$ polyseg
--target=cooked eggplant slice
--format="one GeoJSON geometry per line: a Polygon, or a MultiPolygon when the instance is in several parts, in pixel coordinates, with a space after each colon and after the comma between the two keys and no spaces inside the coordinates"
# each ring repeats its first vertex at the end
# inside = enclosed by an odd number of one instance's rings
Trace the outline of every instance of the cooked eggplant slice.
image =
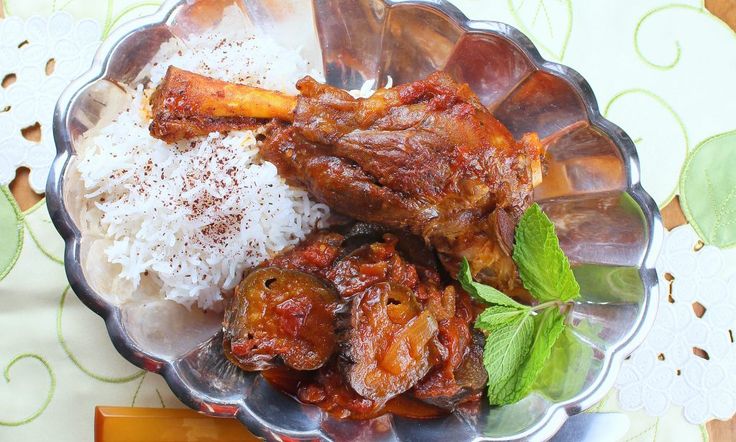
{"type": "Polygon", "coordinates": [[[341,306],[339,298],[324,282],[308,274],[298,271],[269,267],[256,270],[246,277],[237,288],[225,312],[223,344],[227,358],[245,370],[252,371],[262,370],[273,366],[281,360],[284,364],[297,370],[313,370],[323,366],[336,349],[336,316],[341,306]]]}
{"type": "Polygon", "coordinates": [[[455,329],[456,324],[450,325],[455,321],[448,321],[444,326],[440,326],[440,340],[447,350],[448,356],[440,363],[424,378],[419,382],[413,390],[414,397],[432,405],[451,411],[457,408],[461,404],[478,399],[486,385],[487,373],[483,364],[483,344],[485,339],[481,332],[472,331],[470,336],[460,328],[455,329]]]}
{"type": "Polygon", "coordinates": [[[454,371],[455,378],[458,384],[466,390],[466,397],[471,394],[479,394],[486,386],[488,375],[483,363],[483,351],[486,338],[479,330],[473,330],[472,335],[472,341],[467,353],[458,367],[454,371]]]}
{"type": "Polygon", "coordinates": [[[409,389],[427,374],[432,365],[430,354],[435,343],[438,328],[436,320],[428,310],[422,310],[411,291],[404,286],[396,283],[383,282],[374,285],[357,295],[353,302],[350,328],[347,341],[347,355],[351,363],[346,366],[346,376],[349,383],[358,394],[377,402],[382,403],[409,389]]]}
{"type": "MultiPolygon", "coordinates": [[[[445,351],[440,360],[424,378],[418,382],[412,392],[415,397],[430,404],[453,411],[458,405],[479,398],[486,384],[487,373],[483,364],[483,350],[485,339],[484,335],[472,327],[479,308],[463,290],[448,290],[454,287],[450,286],[445,289],[445,294],[454,293],[453,313],[452,317],[438,321],[438,340],[445,351]]],[[[430,311],[433,303],[429,303],[430,311]]]]}
{"type": "Polygon", "coordinates": [[[382,242],[376,242],[364,245],[354,250],[346,256],[336,261],[330,270],[326,272],[326,278],[334,284],[337,290],[343,298],[349,298],[378,283],[389,281],[400,284],[411,289],[417,286],[418,280],[416,267],[405,260],[397,253],[396,248],[399,239],[394,234],[384,234],[382,242]]]}

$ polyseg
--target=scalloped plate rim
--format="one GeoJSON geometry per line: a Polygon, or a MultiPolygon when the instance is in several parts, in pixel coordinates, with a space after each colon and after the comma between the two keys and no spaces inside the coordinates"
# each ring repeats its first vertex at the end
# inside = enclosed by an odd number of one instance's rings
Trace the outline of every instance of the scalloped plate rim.
{"type": "MultiPolygon", "coordinates": [[[[174,362],[151,355],[131,341],[123,329],[119,308],[105,302],[87,283],[79,260],[80,232],[67,211],[62,197],[65,171],[75,151],[66,130],[67,111],[74,100],[87,88],[107,74],[111,55],[121,42],[131,34],[150,27],[167,23],[188,0],[166,0],[156,13],[125,23],[110,34],[97,51],[92,66],[64,90],[54,112],[53,132],[57,153],[51,168],[46,190],[49,210],[53,223],[65,241],[65,268],[71,287],[84,304],[104,319],[108,332],[117,351],[129,361],[139,367],[162,375],[174,394],[191,408],[213,416],[236,417],[256,435],[264,437],[276,432],[293,437],[317,437],[330,440],[328,436],[318,429],[307,431],[293,431],[283,428],[277,428],[259,418],[242,399],[234,403],[213,400],[201,392],[194,392],[186,385],[174,362]]],[[[503,440],[535,439],[544,440],[554,435],[569,417],[595,404],[605,396],[613,385],[623,359],[640,344],[651,327],[655,317],[658,279],[654,266],[663,240],[664,230],[657,205],[641,186],[639,163],[635,145],[623,130],[602,116],[591,87],[579,73],[569,67],[544,59],[531,40],[516,28],[502,22],[469,20],[457,7],[444,0],[382,0],[390,7],[396,5],[412,5],[430,8],[458,24],[467,32],[491,32],[511,41],[540,69],[562,78],[582,96],[589,122],[613,141],[619,149],[627,171],[628,186],[625,192],[635,201],[642,211],[647,229],[648,243],[639,271],[646,290],[643,306],[635,327],[616,344],[607,350],[602,369],[597,378],[589,387],[571,399],[551,405],[538,421],[524,431],[503,440]]],[[[475,437],[477,441],[501,440],[489,437],[475,437]]]]}

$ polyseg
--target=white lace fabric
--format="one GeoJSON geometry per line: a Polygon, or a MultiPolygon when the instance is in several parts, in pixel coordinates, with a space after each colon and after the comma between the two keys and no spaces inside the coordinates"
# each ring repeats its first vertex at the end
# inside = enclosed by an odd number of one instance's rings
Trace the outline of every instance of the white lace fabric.
{"type": "Polygon", "coordinates": [[[650,415],[661,416],[673,405],[682,407],[684,417],[693,424],[700,424],[712,419],[729,419],[736,411],[736,343],[736,250],[724,250],[703,244],[689,224],[675,228],[667,234],[662,253],[657,264],[660,286],[657,317],[653,329],[642,346],[625,361],[617,381],[619,403],[624,410],[644,409],[650,415]]]}
{"type": "Polygon", "coordinates": [[[52,134],[52,120],[55,104],[64,87],[73,79],[89,68],[95,51],[99,45],[101,32],[99,24],[93,20],[76,20],[67,12],[58,12],[48,17],[32,17],[25,20],[15,17],[0,20],[0,81],[4,80],[5,86],[0,88],[0,185],[8,185],[15,176],[17,168],[24,166],[30,169],[30,184],[34,191],[43,193],[50,166],[55,154],[55,147],[52,134]],[[25,138],[23,134],[24,129],[32,127],[37,123],[40,127],[41,139],[39,143],[25,138]],[[47,75],[47,65],[54,68],[47,75]]]}

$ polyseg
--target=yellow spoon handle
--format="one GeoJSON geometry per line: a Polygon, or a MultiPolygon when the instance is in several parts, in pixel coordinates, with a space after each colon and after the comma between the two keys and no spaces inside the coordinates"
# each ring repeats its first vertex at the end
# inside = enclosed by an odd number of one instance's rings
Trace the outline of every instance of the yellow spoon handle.
{"type": "Polygon", "coordinates": [[[209,417],[187,409],[170,409],[98,406],[95,410],[95,423],[94,428],[95,442],[234,442],[253,442],[261,440],[252,435],[237,419],[209,417]]]}

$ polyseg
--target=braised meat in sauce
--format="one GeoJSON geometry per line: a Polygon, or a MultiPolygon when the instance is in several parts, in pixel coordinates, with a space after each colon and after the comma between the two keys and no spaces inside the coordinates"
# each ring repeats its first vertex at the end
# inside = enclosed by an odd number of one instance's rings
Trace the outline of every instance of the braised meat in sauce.
{"type": "Polygon", "coordinates": [[[380,224],[395,229],[406,229],[421,237],[437,251],[443,263],[453,275],[462,257],[467,258],[478,279],[508,292],[520,287],[515,266],[510,256],[513,240],[513,225],[531,202],[533,186],[541,180],[541,160],[543,149],[536,135],[530,133],[518,141],[483,105],[467,85],[456,83],[447,73],[435,72],[425,79],[377,91],[370,98],[355,98],[345,91],[305,77],[296,84],[301,95],[295,97],[251,87],[223,82],[171,67],[152,99],[153,121],[150,129],[153,136],[169,141],[215,130],[226,130],[228,122],[233,121],[232,129],[251,128],[256,121],[242,118],[273,119],[263,132],[261,156],[277,165],[280,175],[308,190],[312,196],[339,212],[361,221],[380,224]]]}
{"type": "Polygon", "coordinates": [[[542,150],[536,136],[528,136],[518,143],[503,125],[491,115],[467,86],[456,83],[445,73],[436,73],[423,80],[379,91],[369,98],[357,100],[344,91],[306,78],[298,82],[299,95],[292,124],[272,123],[261,148],[262,156],[278,166],[280,174],[305,187],[314,196],[334,209],[359,220],[410,231],[422,237],[437,250],[444,264],[454,273],[460,258],[466,257],[482,278],[497,287],[509,290],[518,286],[515,267],[509,253],[511,240],[498,234],[507,232],[499,223],[515,225],[517,218],[531,202],[534,162],[539,160],[542,150]]]}
{"type": "Polygon", "coordinates": [[[237,85],[199,75],[171,66],[166,75],[151,97],[153,117],[149,129],[152,136],[169,142],[206,135],[212,132],[224,132],[234,130],[253,129],[273,118],[288,118],[295,103],[295,98],[274,91],[266,95],[259,93],[260,89],[237,85]]]}

